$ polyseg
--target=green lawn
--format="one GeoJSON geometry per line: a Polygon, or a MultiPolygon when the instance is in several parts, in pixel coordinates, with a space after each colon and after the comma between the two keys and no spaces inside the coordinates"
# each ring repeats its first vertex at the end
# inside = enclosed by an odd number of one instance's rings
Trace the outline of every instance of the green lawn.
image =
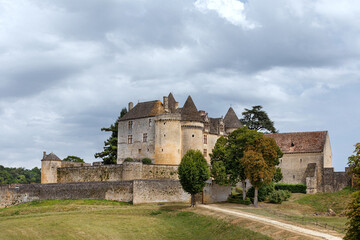
{"type": "Polygon", "coordinates": [[[239,235],[243,239],[272,239],[265,236],[215,218],[194,214],[187,205],[181,204],[175,204],[155,205],[157,204],[135,206],[125,203],[101,200],[55,200],[53,201],[40,201],[23,204],[4,209],[0,209],[0,227],[1,239],[19,239],[23,240],[32,239],[134,239],[138,240],[145,239],[187,239],[239,239],[239,235]]]}

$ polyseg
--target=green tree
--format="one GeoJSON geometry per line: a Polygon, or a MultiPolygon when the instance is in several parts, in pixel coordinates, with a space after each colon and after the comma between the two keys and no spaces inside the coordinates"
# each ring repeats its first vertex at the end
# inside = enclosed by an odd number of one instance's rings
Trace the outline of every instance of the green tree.
{"type": "Polygon", "coordinates": [[[245,107],[245,111],[242,114],[243,118],[239,120],[241,121],[241,123],[248,127],[250,129],[267,133],[268,132],[272,133],[276,133],[277,131],[274,126],[274,122],[270,120],[266,112],[262,110],[262,106],[258,105],[259,106],[253,106],[252,109],[246,109],[245,107]]]}
{"type": "Polygon", "coordinates": [[[353,180],[355,180],[356,181],[352,184],[354,185],[358,188],[359,187],[360,173],[360,143],[356,143],[358,144],[355,144],[355,148],[354,153],[356,154],[351,155],[348,159],[349,173],[353,175],[353,180]]]}
{"type": "Polygon", "coordinates": [[[347,227],[347,231],[345,236],[344,239],[347,240],[356,240],[360,239],[360,192],[356,191],[352,196],[353,198],[352,202],[349,204],[347,213],[346,214],[348,218],[348,222],[346,223],[347,227]]]}
{"type": "Polygon", "coordinates": [[[121,111],[120,115],[114,124],[107,128],[102,128],[101,131],[110,132],[111,132],[111,136],[104,142],[104,146],[103,151],[99,153],[95,153],[95,158],[102,158],[104,164],[116,164],[117,162],[117,150],[118,130],[118,121],[127,113],[127,109],[124,107],[121,111]]]}
{"type": "Polygon", "coordinates": [[[75,162],[84,163],[84,160],[82,158],[75,156],[68,156],[62,160],[64,161],[75,162]]]}
{"type": "Polygon", "coordinates": [[[208,165],[202,153],[198,150],[188,150],[182,159],[178,169],[179,178],[182,186],[185,191],[191,194],[191,207],[194,207],[196,203],[195,198],[195,194],[196,194],[202,191],[206,183],[210,176],[208,165]]]}
{"type": "Polygon", "coordinates": [[[277,167],[273,178],[273,181],[277,183],[278,182],[282,180],[283,179],[283,175],[281,169],[282,168],[277,167]]]}
{"type": "Polygon", "coordinates": [[[258,197],[258,189],[265,184],[269,184],[272,180],[276,171],[276,167],[279,163],[279,158],[282,157],[282,153],[280,149],[273,138],[267,137],[262,135],[261,137],[256,139],[254,143],[247,145],[243,157],[240,161],[241,161],[244,168],[245,175],[247,179],[249,179],[255,190],[254,201],[255,208],[257,207],[258,197]]]}

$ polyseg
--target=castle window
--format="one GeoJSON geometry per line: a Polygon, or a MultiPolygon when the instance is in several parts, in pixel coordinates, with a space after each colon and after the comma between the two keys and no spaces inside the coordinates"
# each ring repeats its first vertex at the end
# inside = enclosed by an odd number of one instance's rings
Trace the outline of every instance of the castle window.
{"type": "Polygon", "coordinates": [[[193,137],[196,135],[192,134],[192,138],[193,137]]]}
{"type": "Polygon", "coordinates": [[[128,124],[128,129],[131,130],[132,130],[133,126],[133,121],[129,121],[128,124]]]}
{"type": "Polygon", "coordinates": [[[152,119],[149,119],[149,127],[151,127],[152,119]]]}
{"type": "Polygon", "coordinates": [[[300,159],[300,163],[302,163],[302,159],[300,159]]]}
{"type": "Polygon", "coordinates": [[[295,175],[293,175],[293,179],[295,179],[295,175]]]}
{"type": "Polygon", "coordinates": [[[294,143],[292,141],[291,146],[292,147],[294,147],[294,143]]]}
{"type": "Polygon", "coordinates": [[[138,152],[141,153],[141,149],[138,149],[138,152]]]}
{"type": "Polygon", "coordinates": [[[207,157],[207,149],[203,149],[203,153],[204,157],[207,157]]]}
{"type": "Polygon", "coordinates": [[[133,140],[132,135],[128,135],[128,144],[132,144],[133,142],[133,140]]]}
{"type": "Polygon", "coordinates": [[[204,139],[203,140],[204,144],[207,144],[207,135],[204,135],[204,139]]]}
{"type": "Polygon", "coordinates": [[[143,142],[147,142],[147,133],[144,133],[143,136],[143,142]]]}

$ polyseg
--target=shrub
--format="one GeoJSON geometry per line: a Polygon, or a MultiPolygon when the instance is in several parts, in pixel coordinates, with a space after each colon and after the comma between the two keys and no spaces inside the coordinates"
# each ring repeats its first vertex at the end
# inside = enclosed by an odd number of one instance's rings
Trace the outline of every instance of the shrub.
{"type": "Polygon", "coordinates": [[[236,196],[229,196],[228,201],[228,202],[233,203],[237,203],[245,205],[250,205],[251,203],[250,199],[246,198],[248,199],[244,200],[243,200],[241,195],[241,197],[237,197],[238,195],[236,196]]]}
{"type": "Polygon", "coordinates": [[[128,157],[124,159],[124,162],[134,162],[134,160],[132,158],[128,157]]]}
{"type": "Polygon", "coordinates": [[[152,160],[149,158],[143,158],[142,161],[143,164],[152,164],[152,160]]]}
{"type": "Polygon", "coordinates": [[[269,194],[268,198],[269,202],[273,203],[277,203],[278,204],[282,202],[287,200],[291,195],[291,193],[287,190],[275,190],[275,191],[269,194]]]}
{"type": "Polygon", "coordinates": [[[275,185],[275,189],[278,190],[287,190],[291,192],[292,193],[306,193],[306,185],[302,184],[291,184],[279,183],[275,185]]]}
{"type": "MultiPolygon", "coordinates": [[[[258,201],[260,202],[265,201],[269,194],[275,191],[274,184],[275,183],[269,183],[271,184],[266,184],[259,188],[258,193],[258,201]]],[[[255,191],[254,187],[251,187],[247,192],[247,197],[251,199],[252,200],[254,199],[254,195],[255,191]]]]}

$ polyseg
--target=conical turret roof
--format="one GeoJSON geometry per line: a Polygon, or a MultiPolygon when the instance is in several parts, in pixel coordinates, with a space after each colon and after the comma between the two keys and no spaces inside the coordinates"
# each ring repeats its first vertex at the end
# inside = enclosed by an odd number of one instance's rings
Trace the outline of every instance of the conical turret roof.
{"type": "Polygon", "coordinates": [[[170,91],[170,94],[168,96],[168,107],[170,111],[171,112],[173,112],[171,113],[175,112],[176,108],[175,109],[176,101],[172,93],[170,91]]]}
{"type": "Polygon", "coordinates": [[[201,122],[202,120],[200,115],[191,97],[192,96],[189,96],[186,101],[182,109],[181,114],[181,119],[185,121],[197,121],[201,122]]]}
{"type": "Polygon", "coordinates": [[[242,126],[242,125],[235,112],[231,106],[226,114],[224,119],[225,127],[226,129],[231,128],[241,128],[242,126]]]}

